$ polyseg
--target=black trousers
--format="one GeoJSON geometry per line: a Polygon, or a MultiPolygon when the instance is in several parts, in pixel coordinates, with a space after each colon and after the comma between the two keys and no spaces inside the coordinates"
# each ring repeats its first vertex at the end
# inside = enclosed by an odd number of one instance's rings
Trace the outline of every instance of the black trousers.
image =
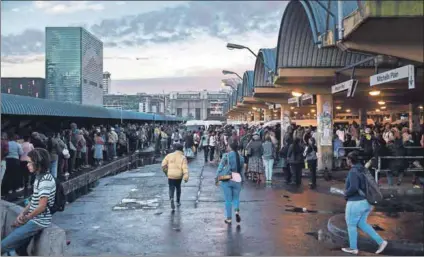
{"type": "Polygon", "coordinates": [[[204,151],[204,159],[206,163],[208,160],[209,146],[205,146],[203,147],[204,151]]]}
{"type": "Polygon", "coordinates": [[[176,201],[179,202],[180,202],[181,192],[181,187],[182,179],[168,179],[169,190],[169,194],[170,200],[174,200],[174,193],[176,189],[176,201]]]}
{"type": "Polygon", "coordinates": [[[215,146],[210,146],[209,153],[210,151],[210,161],[213,161],[214,160],[215,146]]]}
{"type": "Polygon", "coordinates": [[[292,163],[294,164],[290,164],[290,170],[289,177],[286,179],[289,181],[291,181],[292,174],[293,176],[294,174],[295,178],[296,185],[300,185],[301,183],[302,172],[302,168],[304,164],[302,163],[292,163]]]}
{"type": "Polygon", "coordinates": [[[317,164],[317,160],[308,160],[307,163],[308,163],[308,167],[311,173],[311,183],[312,185],[316,185],[316,180],[317,164]]]}
{"type": "Polygon", "coordinates": [[[20,165],[20,161],[19,159],[11,158],[6,158],[6,168],[2,182],[1,191],[2,196],[6,196],[7,195],[9,190],[15,190],[19,188],[23,181],[21,169],[20,165]]]}
{"type": "Polygon", "coordinates": [[[30,180],[30,175],[31,175],[29,171],[27,166],[28,162],[26,161],[22,161],[20,162],[21,168],[21,173],[23,177],[23,185],[26,189],[29,184],[30,180]]]}

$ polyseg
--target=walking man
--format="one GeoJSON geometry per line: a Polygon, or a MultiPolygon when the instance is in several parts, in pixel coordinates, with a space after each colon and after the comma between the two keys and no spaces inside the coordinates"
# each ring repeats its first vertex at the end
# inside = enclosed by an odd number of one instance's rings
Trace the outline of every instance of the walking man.
{"type": "Polygon", "coordinates": [[[169,190],[169,194],[171,205],[172,210],[175,210],[174,195],[175,190],[176,192],[176,198],[177,206],[181,205],[180,201],[181,193],[181,183],[184,178],[185,183],[187,183],[189,178],[188,163],[183,151],[183,145],[179,144],[175,144],[174,147],[175,151],[167,155],[162,162],[162,168],[165,174],[167,175],[168,179],[169,190]]]}

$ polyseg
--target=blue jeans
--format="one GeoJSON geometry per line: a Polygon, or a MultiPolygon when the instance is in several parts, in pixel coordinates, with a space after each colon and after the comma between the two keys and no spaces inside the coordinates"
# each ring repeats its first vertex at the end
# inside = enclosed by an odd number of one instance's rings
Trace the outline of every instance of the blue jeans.
{"type": "Polygon", "coordinates": [[[56,161],[52,161],[50,165],[50,171],[51,175],[55,178],[57,178],[58,162],[58,160],[54,160],[56,161]]]}
{"type": "Polygon", "coordinates": [[[345,217],[348,231],[349,238],[350,248],[356,250],[358,249],[357,244],[358,231],[357,230],[358,226],[364,233],[368,234],[379,246],[384,240],[377,234],[373,227],[367,223],[367,219],[372,209],[370,204],[365,200],[361,200],[359,201],[348,201],[346,207],[345,217]]]}
{"type": "Polygon", "coordinates": [[[34,222],[32,221],[28,221],[27,223],[19,227],[14,230],[1,241],[1,251],[2,255],[7,252],[14,250],[23,246],[27,246],[32,238],[34,236],[40,232],[45,228],[43,227],[38,225],[34,222]]]}
{"type": "Polygon", "coordinates": [[[117,155],[116,147],[116,143],[113,143],[113,157],[116,157],[117,155]]]}
{"type": "Polygon", "coordinates": [[[221,182],[221,188],[223,189],[225,202],[225,214],[227,219],[231,219],[232,217],[232,205],[234,205],[235,212],[239,211],[240,200],[239,199],[241,188],[241,183],[232,181],[231,180],[229,181],[221,182]]]}
{"type": "Polygon", "coordinates": [[[265,172],[266,180],[268,181],[272,181],[273,169],[274,159],[263,159],[264,166],[265,168],[265,172]]]}

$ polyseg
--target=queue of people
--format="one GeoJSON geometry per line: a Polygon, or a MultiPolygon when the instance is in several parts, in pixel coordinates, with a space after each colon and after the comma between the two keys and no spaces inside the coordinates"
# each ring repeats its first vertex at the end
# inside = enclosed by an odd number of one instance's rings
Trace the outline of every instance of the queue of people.
{"type": "MultiPolygon", "coordinates": [[[[1,138],[1,166],[0,179],[2,187],[1,192],[2,199],[13,195],[20,195],[23,190],[23,197],[30,195],[35,176],[28,171],[28,153],[37,148],[46,149],[50,157],[50,172],[54,178],[61,180],[66,180],[70,176],[102,165],[123,156],[146,147],[156,140],[154,132],[160,125],[148,124],[127,124],[111,126],[98,125],[87,128],[78,128],[77,123],[72,123],[68,129],[64,129],[56,132],[50,131],[35,131],[30,128],[18,133],[2,133],[1,138]]],[[[167,125],[171,127],[176,125],[167,125]]]]}

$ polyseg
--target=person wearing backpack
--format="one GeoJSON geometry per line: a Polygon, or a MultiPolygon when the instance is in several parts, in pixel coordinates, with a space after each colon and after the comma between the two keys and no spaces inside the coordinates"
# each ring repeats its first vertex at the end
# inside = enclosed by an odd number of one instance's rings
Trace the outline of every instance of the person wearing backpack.
{"type": "Polygon", "coordinates": [[[49,154],[47,150],[39,148],[36,148],[29,152],[27,156],[29,172],[34,173],[36,177],[34,184],[34,189],[29,203],[18,216],[12,227],[16,228],[1,241],[1,251],[2,255],[13,250],[25,250],[32,238],[46,228],[49,227],[52,221],[52,214],[49,207],[55,205],[56,193],[56,182],[54,178],[50,173],[50,167],[51,163],[49,154]]]}
{"type": "Polygon", "coordinates": [[[374,229],[372,226],[367,223],[367,219],[372,209],[372,207],[369,202],[370,194],[369,186],[367,183],[371,184],[373,180],[370,174],[367,179],[366,173],[369,173],[359,161],[357,152],[353,151],[348,154],[347,159],[347,165],[351,167],[346,179],[345,190],[344,194],[347,201],[345,215],[349,239],[349,248],[342,248],[343,252],[354,254],[358,254],[357,238],[358,234],[357,228],[359,227],[362,231],[370,236],[379,246],[375,254],[381,254],[387,246],[388,242],[381,237],[374,229]]]}

